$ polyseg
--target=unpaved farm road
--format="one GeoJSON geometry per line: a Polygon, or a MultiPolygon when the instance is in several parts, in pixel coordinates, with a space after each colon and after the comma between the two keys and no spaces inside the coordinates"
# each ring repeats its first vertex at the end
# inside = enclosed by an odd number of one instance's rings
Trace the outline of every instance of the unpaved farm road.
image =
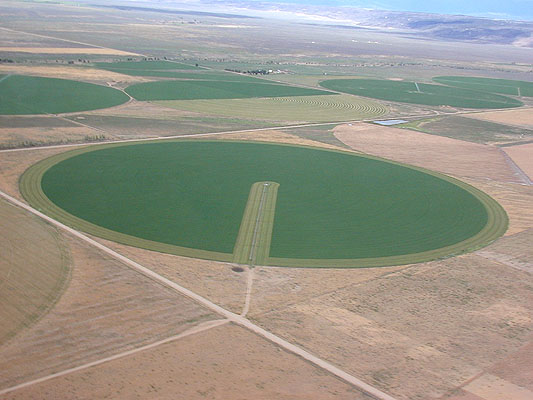
{"type": "MultiPolygon", "coordinates": [[[[224,322],[232,322],[253,332],[292,353],[325,370],[359,389],[363,392],[379,400],[396,400],[395,398],[349,374],[325,360],[318,357],[272,333],[254,324],[244,317],[229,311],[153,271],[92,239],[82,233],[63,224],[1,191],[0,196],[15,205],[35,215],[97,248],[128,266],[134,270],[190,298],[225,318],[224,322]]],[[[0,395],[28,386],[87,368],[128,355],[133,351],[140,351],[144,348],[139,348],[94,362],[76,367],[15,386],[1,390],[0,395]]],[[[207,325],[185,333],[191,334],[207,329],[212,325],[207,325]]],[[[178,339],[180,335],[176,337],[169,338],[161,342],[166,342],[178,339]]],[[[162,343],[149,344],[150,348],[162,343]]]]}

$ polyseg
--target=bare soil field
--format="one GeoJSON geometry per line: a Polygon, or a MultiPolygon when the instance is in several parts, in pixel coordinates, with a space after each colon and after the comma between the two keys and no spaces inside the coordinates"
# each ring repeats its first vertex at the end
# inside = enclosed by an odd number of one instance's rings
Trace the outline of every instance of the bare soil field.
{"type": "Polygon", "coordinates": [[[530,108],[522,108],[514,110],[494,111],[467,114],[463,114],[462,116],[472,118],[488,121],[504,124],[523,127],[528,128],[533,128],[533,110],[530,108]]]}
{"type": "Polygon", "coordinates": [[[69,273],[71,265],[70,252],[57,230],[34,216],[0,200],[0,241],[2,248],[0,255],[0,318],[0,344],[4,343],[21,330],[33,324],[50,310],[61,295],[68,283],[69,273]]]}
{"type": "Polygon", "coordinates": [[[371,400],[350,386],[297,357],[278,348],[269,342],[239,327],[232,325],[224,325],[164,345],[66,376],[28,387],[7,395],[4,399],[35,399],[39,398],[90,399],[126,398],[131,399],[270,399],[330,399],[371,400]]]}
{"type": "MultiPolygon", "coordinates": [[[[262,326],[332,362],[351,373],[400,399],[424,399],[440,397],[491,365],[496,360],[502,359],[519,349],[528,339],[533,331],[533,277],[527,273],[471,254],[446,260],[412,266],[393,273],[379,276],[310,298],[302,298],[300,302],[290,303],[271,312],[253,315],[253,320],[262,326]]],[[[260,285],[256,285],[254,298],[260,296],[260,285]]],[[[276,290],[274,285],[268,285],[269,292],[276,290]]]]}
{"type": "Polygon", "coordinates": [[[72,253],[73,267],[70,284],[54,308],[33,327],[22,332],[0,349],[0,387],[4,389],[23,382],[80,365],[156,341],[179,333],[199,323],[215,318],[214,314],[190,300],[136,272],[96,250],[92,246],[69,238],[68,242],[72,253]]]}
{"type": "Polygon", "coordinates": [[[16,65],[0,64],[0,74],[32,75],[36,76],[49,77],[96,82],[124,82],[131,83],[144,82],[148,81],[146,78],[131,76],[109,71],[92,68],[72,66],[53,66],[16,65]]]}
{"type": "Polygon", "coordinates": [[[504,147],[503,151],[508,154],[524,173],[527,174],[530,179],[533,180],[533,143],[528,144],[504,147]]]}
{"type": "Polygon", "coordinates": [[[363,123],[350,125],[341,125],[334,129],[336,137],[354,149],[366,153],[418,166],[452,175],[458,177],[464,177],[494,180],[504,182],[520,183],[520,179],[516,177],[503,156],[496,148],[418,132],[363,123]]]}
{"type": "Polygon", "coordinates": [[[14,47],[0,47],[0,52],[19,53],[50,54],[66,54],[81,55],[85,54],[98,55],[120,55],[124,56],[131,55],[135,56],[139,54],[130,52],[106,48],[77,47],[14,47]]]}
{"type": "Polygon", "coordinates": [[[243,309],[246,290],[247,271],[239,273],[232,271],[233,264],[206,260],[196,259],[161,253],[137,248],[116,243],[98,238],[94,238],[114,250],[162,275],[171,280],[193,291],[231,311],[239,314],[243,309]]]}

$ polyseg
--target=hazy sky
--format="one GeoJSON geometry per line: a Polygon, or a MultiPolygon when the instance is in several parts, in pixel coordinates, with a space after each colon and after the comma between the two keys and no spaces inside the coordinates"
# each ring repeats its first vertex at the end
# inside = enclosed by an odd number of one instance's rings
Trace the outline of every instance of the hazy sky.
{"type": "Polygon", "coordinates": [[[390,10],[424,12],[447,14],[461,14],[504,19],[510,19],[533,20],[533,0],[439,0],[435,1],[431,0],[271,0],[262,0],[262,2],[290,3],[316,5],[327,5],[350,6],[368,8],[374,8],[390,10]]]}

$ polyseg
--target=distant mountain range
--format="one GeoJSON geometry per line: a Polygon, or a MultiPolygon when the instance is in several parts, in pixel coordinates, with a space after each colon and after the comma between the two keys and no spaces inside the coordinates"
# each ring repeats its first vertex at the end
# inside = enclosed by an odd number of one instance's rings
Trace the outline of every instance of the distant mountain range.
{"type": "Polygon", "coordinates": [[[372,29],[416,37],[440,40],[501,44],[505,44],[533,48],[533,22],[525,21],[491,19],[487,18],[394,11],[376,10],[352,7],[346,7],[268,2],[248,0],[141,0],[139,1],[126,1],[106,2],[106,6],[135,9],[139,10],[153,8],[153,11],[175,13],[182,9],[183,13],[193,11],[201,14],[226,18],[245,16],[291,19],[302,23],[326,25],[341,29],[372,29]]]}

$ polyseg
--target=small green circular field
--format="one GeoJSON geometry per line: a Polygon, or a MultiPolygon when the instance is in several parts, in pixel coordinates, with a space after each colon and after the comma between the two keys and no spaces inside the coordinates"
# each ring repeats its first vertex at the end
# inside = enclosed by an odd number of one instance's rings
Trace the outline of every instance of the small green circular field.
{"type": "Polygon", "coordinates": [[[126,102],[130,99],[126,94],[118,90],[108,87],[82,82],[62,79],[17,75],[0,75],[0,115],[54,114],[93,110],[115,106],[126,102]]]}
{"type": "Polygon", "coordinates": [[[419,262],[468,251],[484,245],[503,234],[507,225],[506,213],[494,200],[471,186],[442,175],[372,157],[307,147],[247,142],[219,141],[167,141],[155,143],[105,145],[76,150],[51,157],[31,167],[21,178],[21,192],[33,206],[74,227],[102,237],[140,247],[194,257],[236,262],[261,247],[261,265],[340,267],[378,266],[419,262]]]}
{"type": "Polygon", "coordinates": [[[378,99],[389,101],[436,106],[447,106],[477,109],[488,109],[509,108],[522,106],[524,104],[518,100],[497,94],[463,88],[404,81],[381,80],[371,79],[334,79],[320,82],[321,86],[327,89],[378,99]]]}

